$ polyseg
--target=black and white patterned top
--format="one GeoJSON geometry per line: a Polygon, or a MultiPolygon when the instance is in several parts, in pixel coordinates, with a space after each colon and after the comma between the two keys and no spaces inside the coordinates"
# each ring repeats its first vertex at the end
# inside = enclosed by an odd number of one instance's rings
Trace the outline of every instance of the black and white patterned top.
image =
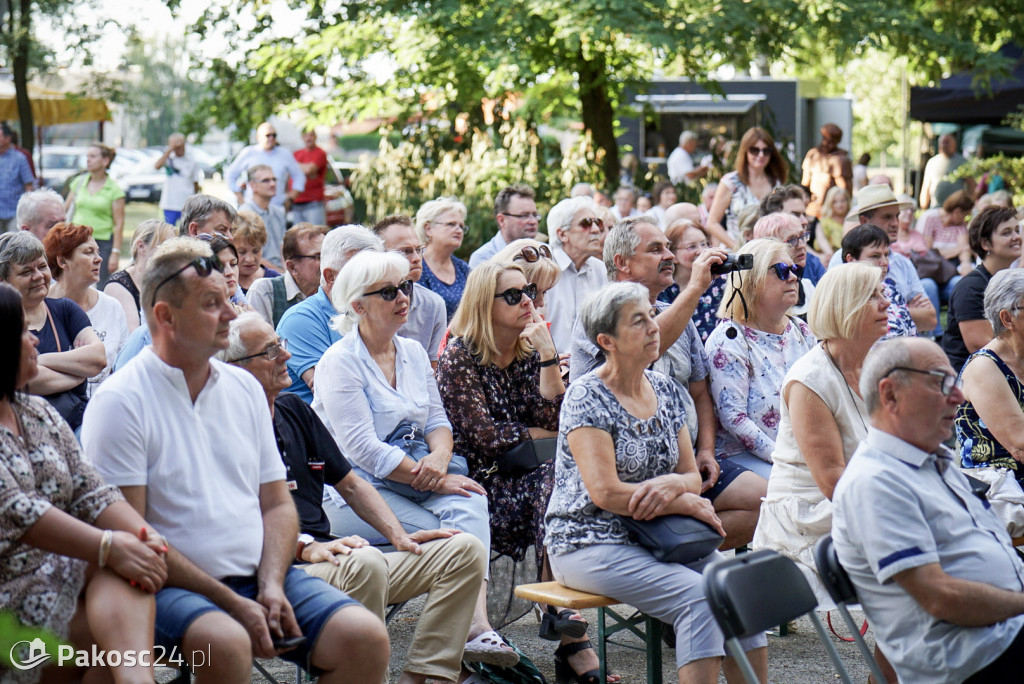
{"type": "Polygon", "coordinates": [[[593,427],[609,433],[615,445],[616,473],[621,481],[637,484],[654,477],[674,472],[678,463],[678,436],[685,423],[686,412],[679,385],[661,373],[649,370],[644,373],[654,389],[658,404],[656,412],[648,420],[640,420],[628,412],[594,372],[585,374],[571,384],[563,401],[559,422],[558,451],[555,460],[554,486],[545,517],[546,533],[545,543],[549,553],[555,555],[572,552],[595,544],[632,544],[625,529],[615,516],[597,507],[588,493],[568,445],[567,436],[576,428],[593,427]]]}

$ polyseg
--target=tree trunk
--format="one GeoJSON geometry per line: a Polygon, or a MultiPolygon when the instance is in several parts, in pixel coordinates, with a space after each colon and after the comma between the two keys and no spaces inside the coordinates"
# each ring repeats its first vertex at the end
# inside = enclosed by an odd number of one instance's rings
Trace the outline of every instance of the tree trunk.
{"type": "Polygon", "coordinates": [[[29,51],[31,31],[31,0],[18,0],[19,10],[15,21],[11,22],[15,43],[13,47],[12,71],[16,94],[17,109],[19,114],[21,134],[20,143],[22,147],[31,151],[34,145],[34,122],[27,88],[28,82],[27,76],[29,61],[29,51]]]}
{"type": "Polygon", "coordinates": [[[586,58],[581,48],[578,54],[578,72],[582,120],[585,129],[591,133],[595,146],[605,152],[602,168],[605,180],[605,188],[612,192],[618,186],[620,169],[618,149],[614,129],[614,110],[608,94],[606,64],[603,54],[597,52],[591,61],[586,58]]]}

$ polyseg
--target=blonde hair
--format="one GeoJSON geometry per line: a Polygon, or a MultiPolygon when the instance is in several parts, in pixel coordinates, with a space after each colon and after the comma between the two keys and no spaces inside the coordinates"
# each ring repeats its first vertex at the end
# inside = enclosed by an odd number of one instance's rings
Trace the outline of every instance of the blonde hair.
{"type": "Polygon", "coordinates": [[[549,289],[556,283],[562,271],[553,258],[543,257],[532,263],[528,262],[524,259],[514,259],[524,247],[531,246],[539,250],[543,243],[533,239],[523,238],[511,242],[489,259],[499,264],[515,264],[523,270],[528,282],[537,284],[539,293],[549,289]]]}
{"type": "Polygon", "coordinates": [[[441,215],[450,211],[457,211],[464,221],[467,211],[465,205],[455,197],[441,197],[424,203],[417,212],[414,221],[414,227],[419,238],[425,246],[431,241],[425,232],[426,225],[433,222],[441,215]]]}
{"type": "Polygon", "coordinates": [[[787,259],[792,262],[791,254],[787,244],[775,238],[758,238],[744,244],[735,254],[752,254],[754,258],[753,269],[729,274],[717,315],[721,318],[729,318],[735,321],[746,323],[759,302],[758,293],[763,282],[770,274],[772,265],[787,259]],[[743,297],[733,296],[737,289],[743,297]],[[735,282],[740,282],[738,289],[735,282]]]}
{"type": "Polygon", "coordinates": [[[244,242],[261,248],[266,245],[268,238],[265,223],[260,216],[253,212],[246,210],[239,210],[232,223],[232,242],[244,242]]]}
{"type": "Polygon", "coordinates": [[[851,207],[851,196],[845,189],[837,185],[828,190],[824,198],[821,211],[821,218],[834,218],[833,211],[833,204],[837,196],[842,195],[846,198],[848,210],[847,211],[848,215],[851,207]]]}
{"type": "Polygon", "coordinates": [[[133,261],[137,258],[139,249],[143,244],[151,251],[161,243],[175,236],[175,230],[173,226],[160,219],[148,219],[138,225],[133,235],[130,250],[133,261]]]}
{"type": "MultiPolygon", "coordinates": [[[[468,276],[461,300],[449,327],[452,339],[461,338],[468,351],[479,360],[480,365],[486,366],[494,363],[500,353],[495,338],[492,317],[492,310],[496,303],[497,283],[501,274],[507,271],[517,271],[526,274],[518,264],[504,264],[489,260],[473,269],[468,276]]],[[[528,357],[532,353],[524,339],[518,338],[515,343],[515,357],[520,360],[528,357]]]]}
{"type": "Polygon", "coordinates": [[[820,340],[839,339],[850,339],[856,334],[862,310],[869,301],[882,279],[882,269],[872,265],[856,262],[849,262],[829,268],[817,285],[809,308],[807,320],[813,334],[820,340]]]}
{"type": "Polygon", "coordinates": [[[391,278],[403,279],[409,272],[409,264],[405,258],[395,253],[364,250],[354,255],[339,272],[332,288],[331,303],[338,314],[331,319],[331,327],[341,335],[347,334],[358,325],[361,315],[354,311],[352,303],[363,298],[369,287],[378,282],[391,278]]]}

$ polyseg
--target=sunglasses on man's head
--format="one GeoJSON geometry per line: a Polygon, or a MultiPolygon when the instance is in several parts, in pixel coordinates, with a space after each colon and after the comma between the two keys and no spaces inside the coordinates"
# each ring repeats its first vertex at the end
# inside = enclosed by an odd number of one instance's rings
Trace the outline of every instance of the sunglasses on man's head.
{"type": "Polygon", "coordinates": [[[531,283],[522,288],[509,288],[502,292],[495,295],[495,299],[499,298],[503,298],[508,305],[515,306],[521,302],[523,294],[532,301],[537,297],[537,284],[531,283]]]}
{"type": "Polygon", "coordinates": [[[537,262],[542,256],[551,260],[552,256],[550,249],[545,244],[538,247],[528,246],[524,247],[514,258],[513,260],[517,260],[521,259],[531,263],[537,262]]]}
{"type": "Polygon", "coordinates": [[[189,262],[160,282],[154,289],[152,299],[151,306],[155,306],[160,288],[181,274],[190,267],[194,267],[197,274],[200,278],[208,277],[212,271],[223,272],[223,265],[219,258],[215,256],[201,256],[189,262]]]}
{"type": "Polygon", "coordinates": [[[411,296],[413,289],[413,281],[409,280],[405,280],[396,285],[387,286],[376,291],[368,292],[363,296],[378,295],[385,301],[394,301],[400,292],[408,297],[411,296]]]}
{"type": "Polygon", "coordinates": [[[800,280],[801,270],[799,266],[792,264],[786,264],[781,262],[772,265],[771,267],[778,278],[783,281],[788,280],[790,274],[791,274],[800,280]]]}

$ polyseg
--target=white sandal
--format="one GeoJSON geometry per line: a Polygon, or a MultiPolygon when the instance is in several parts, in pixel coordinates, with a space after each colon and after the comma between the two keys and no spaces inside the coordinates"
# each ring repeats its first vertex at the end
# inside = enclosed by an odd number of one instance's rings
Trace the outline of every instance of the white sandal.
{"type": "Polygon", "coordinates": [[[519,656],[496,631],[490,630],[479,635],[467,643],[464,650],[463,659],[470,662],[478,662],[505,668],[514,667],[520,660],[519,656]]]}

